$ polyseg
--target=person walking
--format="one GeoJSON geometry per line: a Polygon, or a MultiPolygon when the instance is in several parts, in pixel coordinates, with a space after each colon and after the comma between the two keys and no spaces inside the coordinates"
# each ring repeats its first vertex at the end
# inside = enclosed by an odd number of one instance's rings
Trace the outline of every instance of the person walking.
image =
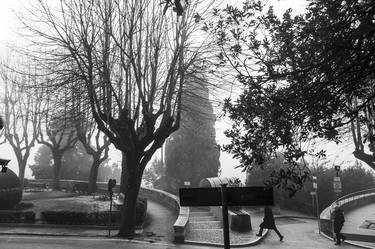
{"type": "Polygon", "coordinates": [[[344,224],[345,220],[343,212],[338,206],[336,206],[333,213],[333,226],[336,239],[336,241],[335,245],[339,245],[341,244],[341,240],[344,240],[345,238],[341,233],[342,228],[344,224]]]}
{"type": "Polygon", "coordinates": [[[267,205],[264,209],[264,215],[263,222],[259,225],[260,229],[258,233],[255,235],[260,236],[262,236],[262,233],[264,228],[268,229],[272,229],[276,232],[279,237],[280,241],[282,241],[284,237],[279,231],[276,226],[275,224],[274,217],[272,211],[272,209],[268,206],[267,205]]]}

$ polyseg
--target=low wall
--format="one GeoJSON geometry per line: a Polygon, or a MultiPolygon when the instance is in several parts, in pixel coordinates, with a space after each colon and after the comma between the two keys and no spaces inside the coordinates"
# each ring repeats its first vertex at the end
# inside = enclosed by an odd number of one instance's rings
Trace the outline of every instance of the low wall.
{"type": "Polygon", "coordinates": [[[327,235],[331,237],[333,237],[333,228],[332,219],[331,215],[333,210],[333,207],[337,205],[338,206],[345,212],[345,211],[349,211],[353,209],[370,203],[375,202],[375,192],[372,193],[360,194],[358,196],[354,196],[346,198],[344,198],[338,201],[333,203],[328,207],[321,212],[320,217],[320,227],[322,232],[327,235]]]}

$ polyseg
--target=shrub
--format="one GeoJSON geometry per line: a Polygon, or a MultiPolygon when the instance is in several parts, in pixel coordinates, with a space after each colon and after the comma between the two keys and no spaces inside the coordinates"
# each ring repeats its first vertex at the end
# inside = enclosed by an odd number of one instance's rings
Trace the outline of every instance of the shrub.
{"type": "Polygon", "coordinates": [[[25,211],[27,212],[21,211],[0,211],[0,223],[35,223],[35,213],[31,211],[25,211]]]}
{"type": "Polygon", "coordinates": [[[78,182],[80,183],[76,183],[73,185],[72,192],[87,193],[88,191],[88,182],[78,182]]]}

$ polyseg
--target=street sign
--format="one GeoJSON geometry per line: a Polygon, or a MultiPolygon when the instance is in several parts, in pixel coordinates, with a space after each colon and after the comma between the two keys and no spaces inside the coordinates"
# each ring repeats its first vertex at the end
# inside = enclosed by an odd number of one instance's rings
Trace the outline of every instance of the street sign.
{"type": "Polygon", "coordinates": [[[342,186],[340,177],[334,177],[333,182],[333,189],[335,193],[341,193],[342,189],[342,186]]]}
{"type": "Polygon", "coordinates": [[[317,177],[315,176],[312,177],[313,185],[312,186],[315,192],[317,189],[317,177]]]}
{"type": "MultiPolygon", "coordinates": [[[[260,186],[256,186],[254,187],[230,187],[226,188],[227,194],[227,206],[260,206],[273,205],[273,188],[267,189],[260,186]]],[[[179,190],[180,198],[180,206],[222,206],[221,192],[221,188],[182,188],[179,190]]]]}

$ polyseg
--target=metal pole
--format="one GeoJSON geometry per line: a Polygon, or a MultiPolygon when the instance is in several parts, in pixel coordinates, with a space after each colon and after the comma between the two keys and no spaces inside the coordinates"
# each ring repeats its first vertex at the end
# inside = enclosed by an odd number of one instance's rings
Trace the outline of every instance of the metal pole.
{"type": "Polygon", "coordinates": [[[315,206],[314,203],[315,205],[314,200],[314,194],[311,194],[312,200],[312,216],[314,217],[315,210],[315,206]]]}
{"type": "Polygon", "coordinates": [[[318,225],[318,229],[320,235],[321,232],[321,226],[320,219],[319,206],[318,197],[318,193],[316,189],[316,207],[317,211],[318,225]]]}
{"type": "Polygon", "coordinates": [[[110,192],[110,205],[109,220],[109,224],[108,233],[108,237],[112,236],[111,235],[111,220],[112,204],[112,199],[113,193],[110,192]]]}
{"type": "Polygon", "coordinates": [[[221,190],[222,208],[223,227],[224,243],[224,249],[230,249],[230,242],[229,231],[228,212],[227,193],[227,184],[221,184],[221,190]]]}

